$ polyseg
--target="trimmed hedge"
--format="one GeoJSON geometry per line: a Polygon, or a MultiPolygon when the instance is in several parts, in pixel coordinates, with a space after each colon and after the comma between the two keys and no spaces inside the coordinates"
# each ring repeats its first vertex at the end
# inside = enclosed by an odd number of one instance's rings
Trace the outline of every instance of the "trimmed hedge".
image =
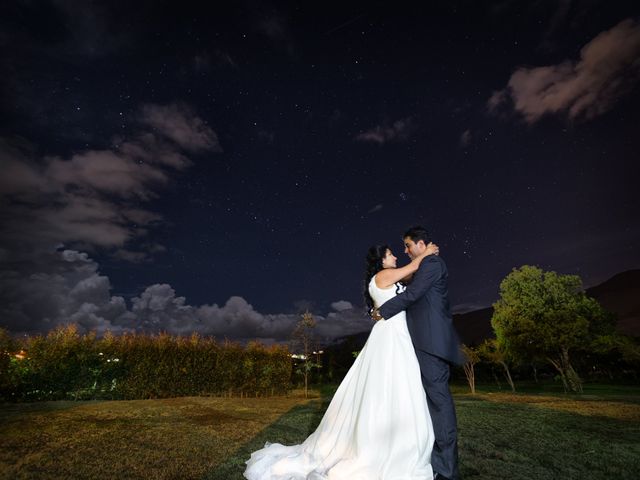
{"type": "Polygon", "coordinates": [[[155,335],[129,334],[115,336],[108,333],[102,338],[98,338],[92,333],[80,335],[75,326],[64,326],[51,331],[47,335],[14,339],[5,331],[0,328],[0,398],[5,400],[112,399],[140,399],[198,395],[235,396],[267,396],[287,393],[291,387],[292,362],[287,347],[277,346],[268,347],[253,341],[245,347],[230,341],[219,343],[213,339],[197,336],[183,337],[164,334],[155,335]],[[22,349],[25,353],[24,358],[16,356],[22,349]]]}

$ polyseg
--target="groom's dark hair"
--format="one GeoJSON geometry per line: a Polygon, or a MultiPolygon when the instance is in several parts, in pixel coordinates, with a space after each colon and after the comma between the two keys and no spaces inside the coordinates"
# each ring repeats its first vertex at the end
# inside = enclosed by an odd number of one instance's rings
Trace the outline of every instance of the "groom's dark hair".
{"type": "Polygon", "coordinates": [[[427,246],[431,241],[431,237],[428,231],[424,227],[417,225],[418,226],[413,226],[408,229],[403,235],[403,239],[409,237],[414,243],[418,243],[421,239],[427,246]]]}

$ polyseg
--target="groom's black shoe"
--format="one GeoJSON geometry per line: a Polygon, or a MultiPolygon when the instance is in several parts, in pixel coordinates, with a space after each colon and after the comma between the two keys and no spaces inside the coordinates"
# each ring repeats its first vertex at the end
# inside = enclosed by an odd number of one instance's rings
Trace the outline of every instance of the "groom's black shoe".
{"type": "Polygon", "coordinates": [[[450,480],[449,478],[442,475],[436,472],[434,472],[434,480],[450,480]]]}

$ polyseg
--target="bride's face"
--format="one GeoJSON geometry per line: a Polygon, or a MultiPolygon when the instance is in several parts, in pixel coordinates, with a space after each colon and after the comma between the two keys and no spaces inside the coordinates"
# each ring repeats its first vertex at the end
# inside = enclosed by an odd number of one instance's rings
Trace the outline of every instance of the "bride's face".
{"type": "Polygon", "coordinates": [[[383,268],[396,268],[396,264],[397,258],[392,254],[391,250],[387,249],[385,256],[382,260],[382,264],[383,268]]]}

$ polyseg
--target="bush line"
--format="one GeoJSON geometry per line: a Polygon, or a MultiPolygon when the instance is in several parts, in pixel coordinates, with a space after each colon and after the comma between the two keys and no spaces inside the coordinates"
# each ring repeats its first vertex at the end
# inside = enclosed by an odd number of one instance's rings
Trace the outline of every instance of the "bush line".
{"type": "Polygon", "coordinates": [[[269,396],[286,394],[291,388],[292,363],[288,347],[277,345],[267,347],[257,342],[250,342],[245,346],[226,340],[222,342],[195,334],[188,337],[175,336],[163,333],[155,335],[137,334],[112,335],[108,332],[100,339],[94,333],[80,334],[74,325],[57,327],[48,334],[17,339],[11,337],[7,331],[0,329],[0,399],[7,401],[118,399],[141,399],[207,395],[220,396],[269,396]]]}

